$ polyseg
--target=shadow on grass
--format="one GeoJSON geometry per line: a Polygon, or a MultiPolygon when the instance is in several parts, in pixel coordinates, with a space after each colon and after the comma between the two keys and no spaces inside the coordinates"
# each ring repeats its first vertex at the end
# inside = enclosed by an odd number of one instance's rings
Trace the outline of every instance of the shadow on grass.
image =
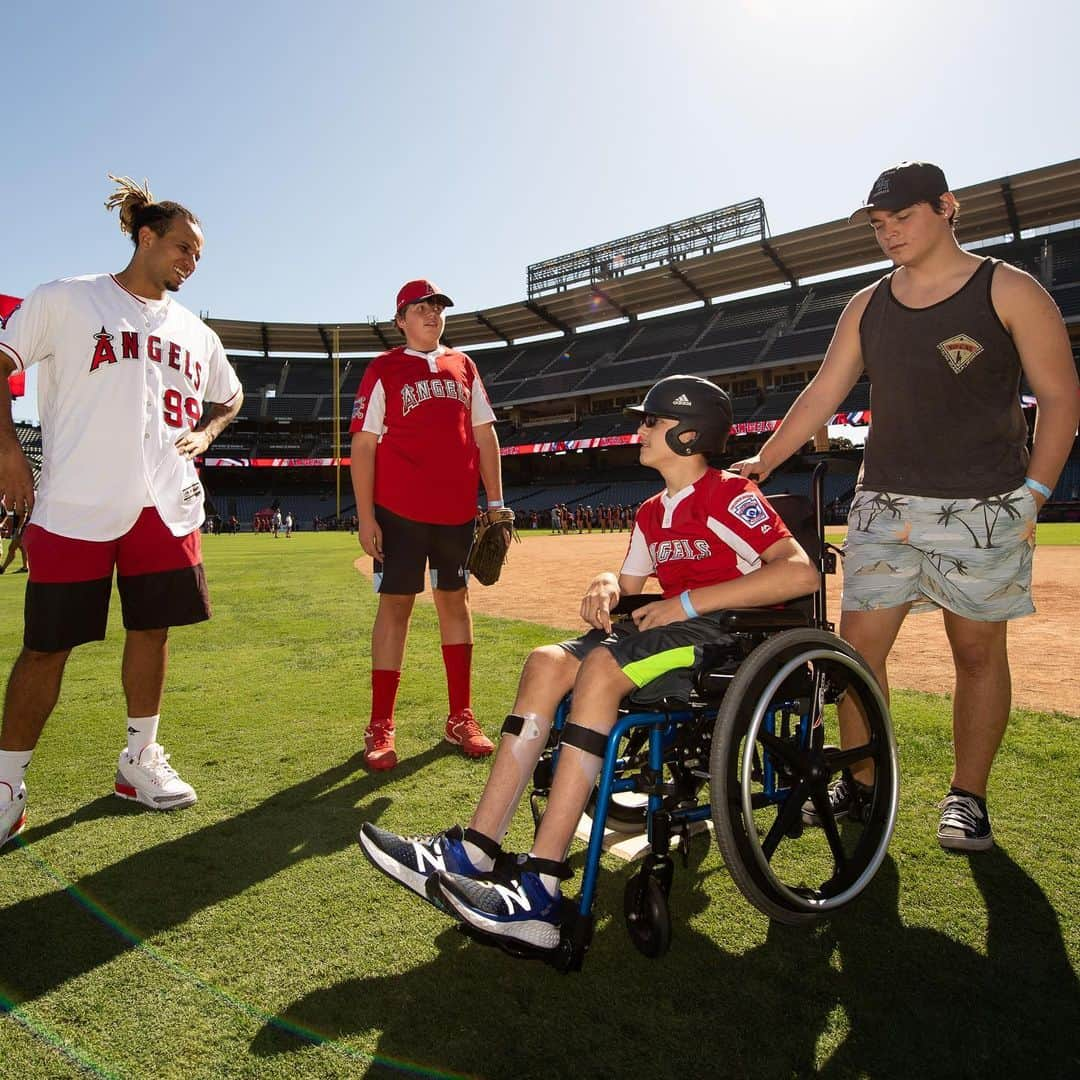
{"type": "Polygon", "coordinates": [[[1069,962],[1057,917],[1042,889],[1002,848],[969,855],[966,861],[985,903],[985,911],[956,911],[957,921],[987,922],[986,953],[978,952],[935,929],[904,925],[898,910],[900,881],[895,861],[887,858],[868,894],[834,923],[842,970],[839,999],[850,1019],[850,1035],[821,1070],[821,1076],[1020,1076],[1063,1077],[1080,1075],[1076,1033],[1080,1028],[1080,988],[1069,962]]]}
{"type": "Polygon", "coordinates": [[[288,1029],[294,1024],[330,1040],[378,1032],[378,1056],[367,1076],[395,1073],[423,1061],[427,1068],[487,1077],[652,1075],[766,1077],[811,1075],[884,1077],[1078,1075],[1075,1034],[1080,1028],[1080,1000],[1055,915],[1040,887],[998,848],[969,860],[989,916],[987,956],[935,930],[904,925],[899,914],[899,877],[895,861],[887,858],[874,883],[853,907],[830,922],[807,931],[770,924],[765,942],[740,954],[726,952],[717,932],[702,934],[688,921],[706,908],[700,864],[676,876],[671,900],[676,932],[671,952],[658,962],[635,953],[623,930],[621,890],[629,871],[603,877],[597,911],[620,914],[600,924],[582,974],[564,977],[536,962],[520,961],[475,944],[450,927],[437,938],[438,958],[407,972],[345,981],[301,998],[256,1036],[251,1052],[264,1058],[297,1050],[314,1041],[288,1029]],[[834,1049],[818,1067],[818,1041],[824,1036],[834,1049]]]}
{"type": "MultiPolygon", "coordinates": [[[[0,908],[0,992],[16,1005],[32,1000],[105,963],[147,938],[184,923],[194,914],[234,896],[308,858],[334,853],[355,843],[356,803],[389,790],[387,776],[365,772],[360,753],[336,766],[269,797],[259,805],[226,820],[131,855],[62,889],[0,908]]],[[[111,796],[87,804],[70,815],[25,833],[4,856],[7,860],[27,856],[25,841],[39,839],[81,822],[134,810],[111,796]]],[[[402,762],[394,772],[395,781],[415,773],[446,753],[441,744],[402,762]]],[[[365,818],[377,815],[385,801],[377,798],[365,808],[365,818]]]]}

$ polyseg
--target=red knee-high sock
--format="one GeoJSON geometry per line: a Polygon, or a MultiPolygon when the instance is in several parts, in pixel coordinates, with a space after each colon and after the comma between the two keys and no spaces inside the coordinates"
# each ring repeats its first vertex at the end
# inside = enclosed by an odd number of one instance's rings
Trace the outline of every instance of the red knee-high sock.
{"type": "Polygon", "coordinates": [[[376,723],[393,725],[394,708],[401,675],[400,671],[388,669],[373,669],[371,674],[372,694],[371,723],[376,723]]]}
{"type": "Polygon", "coordinates": [[[471,662],[473,646],[470,642],[458,644],[442,645],[442,652],[447,681],[449,707],[450,715],[455,715],[466,709],[471,708],[471,662]]]}

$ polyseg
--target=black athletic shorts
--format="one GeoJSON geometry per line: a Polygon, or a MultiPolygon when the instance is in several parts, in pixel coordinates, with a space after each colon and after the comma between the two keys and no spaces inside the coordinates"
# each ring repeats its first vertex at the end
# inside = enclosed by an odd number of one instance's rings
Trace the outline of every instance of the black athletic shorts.
{"type": "Polygon", "coordinates": [[[702,662],[704,646],[730,646],[735,650],[734,638],[714,619],[706,615],[642,631],[628,618],[613,624],[611,635],[595,628],[577,639],[561,642],[559,646],[581,661],[596,647],[606,647],[622,671],[639,688],[632,692],[634,701],[644,704],[667,697],[684,700],[692,687],[694,671],[702,662]]]}
{"type": "Polygon", "coordinates": [[[124,627],[129,630],[151,630],[196,623],[210,618],[211,610],[202,561],[199,530],[175,538],[153,507],[146,507],[128,532],[113,541],[90,541],[54,534],[30,522],[24,534],[24,544],[30,566],[24,606],[24,647],[32,651],[57,652],[105,638],[114,568],[122,606],[124,627]]]}
{"type": "Polygon", "coordinates": [[[374,517],[381,529],[384,559],[374,561],[374,588],[377,593],[396,594],[418,594],[424,592],[424,569],[430,565],[431,588],[452,591],[466,588],[468,581],[466,563],[474,532],[474,519],[460,525],[446,525],[418,522],[395,514],[376,504],[374,517]]]}

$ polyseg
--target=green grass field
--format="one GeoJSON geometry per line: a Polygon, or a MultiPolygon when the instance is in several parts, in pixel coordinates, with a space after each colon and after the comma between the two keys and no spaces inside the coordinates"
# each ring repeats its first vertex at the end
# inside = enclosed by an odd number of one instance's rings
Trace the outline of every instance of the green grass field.
{"type": "MultiPolygon", "coordinates": [[[[440,740],[446,697],[433,611],[418,605],[398,708],[400,767],[388,776],[367,774],[358,752],[368,704],[368,637],[375,598],[351,565],[358,548],[351,536],[301,534],[288,541],[249,536],[209,538],[204,549],[217,614],[208,625],[176,630],[161,734],[177,768],[199,789],[198,805],[172,815],[148,813],[110,796],[125,725],[118,673],[122,636],[117,605],[109,638],[72,654],[62,696],[29,772],[30,822],[21,839],[0,856],[0,1077],[338,1077],[395,1075],[511,1077],[1078,1076],[1080,896],[1076,866],[1080,762],[1075,718],[1017,711],[995,771],[990,803],[999,847],[971,858],[944,855],[935,843],[936,809],[951,770],[948,702],[928,695],[898,693],[894,708],[903,775],[899,823],[887,860],[866,894],[840,916],[810,931],[773,926],[744,901],[722,867],[716,846],[700,837],[673,887],[674,943],[665,959],[649,962],[632,949],[622,920],[622,890],[633,869],[614,859],[603,864],[595,939],[583,974],[569,976],[474,945],[435,911],[367,866],[353,838],[365,818],[397,831],[431,831],[467,817],[488,770],[449,751],[440,740]]],[[[494,733],[510,705],[520,662],[530,648],[567,631],[487,618],[476,623],[475,699],[482,722],[494,733]]],[[[0,578],[0,655],[5,665],[18,652],[24,576],[0,578]]],[[[509,841],[527,847],[531,826],[523,808],[509,841]]]]}

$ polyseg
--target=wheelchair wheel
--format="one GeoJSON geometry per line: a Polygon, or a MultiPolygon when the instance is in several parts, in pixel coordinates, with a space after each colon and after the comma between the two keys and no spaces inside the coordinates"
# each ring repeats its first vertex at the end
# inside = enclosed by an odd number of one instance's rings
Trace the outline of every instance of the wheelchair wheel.
{"type": "Polygon", "coordinates": [[[670,912],[666,894],[659,880],[653,875],[638,872],[628,881],[624,894],[624,910],[628,933],[636,949],[648,958],[656,958],[666,953],[670,947],[672,930],[670,912]]]}
{"type": "MultiPolygon", "coordinates": [[[[643,834],[647,827],[648,796],[643,794],[628,792],[613,794],[609,800],[607,814],[605,821],[605,828],[617,833],[630,836],[643,834]]],[[[585,811],[590,817],[595,818],[597,792],[593,790],[585,811]]]]}
{"type": "Polygon", "coordinates": [[[722,858],[739,889],[754,906],[778,922],[805,924],[852,901],[871,881],[885,855],[895,822],[898,794],[896,753],[888,707],[866,662],[835,634],[806,627],[779,633],[754,649],[735,675],[718,711],[710,759],[711,810],[722,858]],[[829,804],[829,785],[852,767],[867,761],[874,763],[875,779],[857,814],[834,815],[829,804]],[[858,711],[869,734],[864,743],[844,749],[825,745],[825,728],[837,732],[837,705],[842,700],[858,711]],[[804,827],[804,806],[813,808],[816,825],[804,827]]]}

